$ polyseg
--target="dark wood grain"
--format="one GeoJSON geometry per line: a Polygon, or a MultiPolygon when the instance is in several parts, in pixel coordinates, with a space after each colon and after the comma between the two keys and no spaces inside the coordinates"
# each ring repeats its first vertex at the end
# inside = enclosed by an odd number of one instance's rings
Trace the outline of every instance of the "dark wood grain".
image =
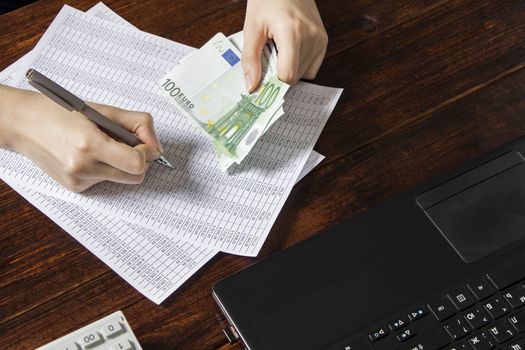
{"type": "MultiPolygon", "coordinates": [[[[318,4],[331,40],[326,61],[316,81],[326,85],[344,87],[345,91],[316,148],[328,158],[294,188],[258,257],[254,259],[220,254],[159,307],[142,296],[67,234],[7,186],[0,182],[0,349],[28,349],[41,345],[118,309],[123,310],[145,349],[242,349],[239,345],[230,348],[220,332],[225,322],[211,296],[211,286],[220,279],[273,253],[297,243],[398,193],[523,134],[525,130],[525,104],[523,82],[525,78],[525,26],[522,19],[525,14],[525,3],[520,1],[472,0],[459,1],[391,0],[358,0],[354,1],[323,1],[318,4]]],[[[158,0],[144,2],[119,0],[106,3],[138,28],[193,46],[199,46],[218,30],[230,35],[242,28],[245,5],[244,1],[158,0]]],[[[0,68],[4,68],[33,47],[61,7],[60,1],[41,1],[25,8],[0,17],[0,68]]],[[[86,11],[95,1],[79,0],[68,3],[86,11]]]]}

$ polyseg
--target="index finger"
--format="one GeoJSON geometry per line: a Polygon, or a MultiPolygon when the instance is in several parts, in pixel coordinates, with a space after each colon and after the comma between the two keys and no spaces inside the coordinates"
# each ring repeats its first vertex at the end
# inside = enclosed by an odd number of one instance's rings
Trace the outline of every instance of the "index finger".
{"type": "Polygon", "coordinates": [[[130,174],[135,175],[143,174],[146,169],[146,165],[148,158],[148,149],[152,146],[142,145],[132,147],[106,136],[104,142],[101,142],[99,155],[97,160],[118,169],[130,174]]]}
{"type": "Polygon", "coordinates": [[[299,60],[300,56],[301,44],[299,37],[292,31],[285,31],[274,38],[278,50],[277,61],[278,76],[280,80],[286,83],[291,84],[298,80],[299,60]]]}

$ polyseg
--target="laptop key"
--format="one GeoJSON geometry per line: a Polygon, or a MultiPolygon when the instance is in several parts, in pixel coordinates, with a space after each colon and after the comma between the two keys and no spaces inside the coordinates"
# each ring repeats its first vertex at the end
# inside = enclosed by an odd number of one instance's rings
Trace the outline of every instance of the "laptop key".
{"type": "Polygon", "coordinates": [[[401,342],[403,342],[415,336],[416,334],[415,328],[409,327],[405,329],[400,333],[396,335],[397,339],[401,342]]]}
{"type": "Polygon", "coordinates": [[[465,341],[458,341],[460,342],[456,342],[452,345],[446,348],[445,350],[471,350],[471,349],[465,341]]]}
{"type": "Polygon", "coordinates": [[[370,340],[374,342],[388,335],[388,330],[384,327],[382,327],[370,333],[369,336],[370,340]]]}
{"type": "Polygon", "coordinates": [[[510,306],[506,300],[502,298],[498,297],[496,297],[491,299],[487,302],[483,304],[485,310],[489,313],[492,318],[497,319],[510,312],[510,306]]]}
{"type": "Polygon", "coordinates": [[[389,325],[390,330],[395,331],[400,329],[404,327],[408,324],[408,319],[404,318],[399,318],[395,320],[390,322],[389,325]]]}
{"type": "Polygon", "coordinates": [[[470,326],[474,329],[478,329],[486,325],[490,322],[488,316],[481,310],[477,308],[476,308],[471,311],[465,314],[464,313],[464,317],[470,326]]]}
{"type": "Polygon", "coordinates": [[[461,287],[456,289],[450,293],[448,295],[456,307],[460,310],[464,310],[469,307],[475,304],[476,300],[473,294],[465,287],[461,287]]]}
{"type": "Polygon", "coordinates": [[[481,332],[468,338],[468,341],[472,347],[476,350],[490,350],[494,348],[496,344],[495,343],[494,339],[491,335],[486,332],[481,332]]]}
{"type": "Polygon", "coordinates": [[[374,349],[370,343],[364,338],[356,341],[352,341],[347,339],[343,339],[329,345],[321,349],[324,350],[374,350],[374,349]]]}
{"type": "Polygon", "coordinates": [[[511,306],[513,308],[518,308],[524,305],[525,305],[525,290],[522,286],[518,286],[513,288],[505,293],[504,292],[504,297],[511,306]]]}
{"type": "Polygon", "coordinates": [[[509,320],[511,324],[515,329],[516,331],[520,333],[524,333],[525,331],[525,311],[521,311],[516,314],[510,317],[509,320]]]}
{"type": "Polygon", "coordinates": [[[508,349],[511,350],[525,350],[525,338],[521,338],[517,340],[512,342],[508,345],[508,349]]]}
{"type": "Polygon", "coordinates": [[[448,333],[453,340],[458,340],[464,337],[468,334],[470,333],[470,328],[469,326],[463,319],[459,318],[455,318],[448,321],[445,325],[444,323],[444,328],[448,333]]]}
{"type": "Polygon", "coordinates": [[[471,292],[475,295],[478,300],[483,300],[494,294],[496,290],[492,283],[491,283],[484,277],[479,277],[468,282],[467,285],[471,292]]]}
{"type": "Polygon", "coordinates": [[[408,316],[411,321],[414,321],[419,319],[423,317],[428,313],[426,308],[425,307],[421,307],[409,312],[408,316]]]}
{"type": "Polygon", "coordinates": [[[434,301],[428,304],[428,306],[438,321],[442,321],[452,316],[456,313],[456,310],[448,298],[442,298],[434,301]]]}
{"type": "Polygon", "coordinates": [[[438,350],[450,344],[450,339],[444,330],[440,328],[434,331],[419,338],[418,340],[400,348],[400,350],[438,350]]]}
{"type": "Polygon", "coordinates": [[[486,276],[495,284],[497,288],[501,290],[518,282],[525,277],[525,274],[520,265],[516,268],[512,268],[490,273],[486,276]]]}
{"type": "Polygon", "coordinates": [[[493,326],[491,326],[488,330],[495,339],[500,344],[504,343],[513,338],[515,334],[515,331],[508,322],[504,321],[502,321],[497,324],[493,326]]]}

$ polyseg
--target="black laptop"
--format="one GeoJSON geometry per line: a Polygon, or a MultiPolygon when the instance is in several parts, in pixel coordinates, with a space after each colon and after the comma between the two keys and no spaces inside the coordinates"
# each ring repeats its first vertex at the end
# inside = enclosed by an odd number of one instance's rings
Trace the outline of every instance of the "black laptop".
{"type": "Polygon", "coordinates": [[[465,165],[456,171],[393,198],[379,206],[273,256],[217,283],[212,293],[230,323],[234,335],[250,350],[310,349],[351,350],[525,350],[525,138],[521,138],[465,165]]]}

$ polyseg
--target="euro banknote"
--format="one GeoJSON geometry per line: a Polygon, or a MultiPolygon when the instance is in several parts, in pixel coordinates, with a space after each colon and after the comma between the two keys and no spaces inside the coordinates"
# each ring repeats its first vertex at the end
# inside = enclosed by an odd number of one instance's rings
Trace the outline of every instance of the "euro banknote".
{"type": "Polygon", "coordinates": [[[243,71],[240,63],[241,51],[226,37],[222,33],[218,33],[200,49],[183,60],[159,81],[160,89],[184,111],[187,116],[205,133],[214,144],[218,155],[220,167],[225,170],[235,163],[240,164],[260,138],[283,113],[282,107],[285,94],[289,86],[278,79],[276,64],[276,51],[272,43],[268,43],[264,48],[261,59],[262,63],[262,79],[257,89],[250,94],[246,90],[243,71]]]}

